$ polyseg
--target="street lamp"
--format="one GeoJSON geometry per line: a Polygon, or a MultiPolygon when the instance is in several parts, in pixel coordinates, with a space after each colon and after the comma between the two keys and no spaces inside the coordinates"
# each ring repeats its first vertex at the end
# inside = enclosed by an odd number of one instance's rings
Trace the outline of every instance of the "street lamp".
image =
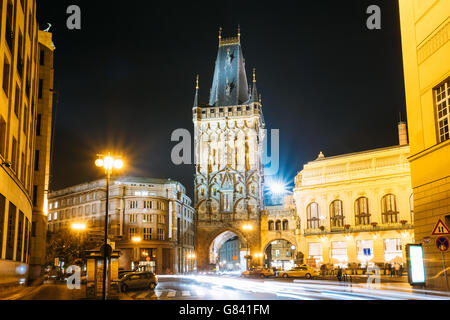
{"type": "Polygon", "coordinates": [[[77,249],[79,258],[81,258],[80,245],[81,247],[81,232],[86,230],[86,224],[82,223],[72,223],[71,228],[73,230],[78,233],[77,249]]]}
{"type": "Polygon", "coordinates": [[[106,300],[107,266],[107,249],[108,227],[108,220],[109,198],[109,189],[110,177],[112,173],[113,169],[121,169],[124,164],[120,158],[111,156],[109,152],[107,156],[102,155],[98,155],[97,161],[96,159],[95,164],[98,167],[104,168],[106,176],[106,210],[105,215],[104,238],[104,248],[103,253],[104,257],[103,276],[103,295],[102,293],[103,300],[106,300]]]}
{"type": "Polygon", "coordinates": [[[194,268],[193,269],[194,265],[194,261],[196,257],[195,253],[190,253],[187,255],[187,259],[191,262],[189,262],[191,272],[192,272],[194,268]]]}
{"type": "Polygon", "coordinates": [[[246,233],[247,252],[246,258],[247,260],[247,270],[249,270],[250,254],[249,245],[249,241],[248,237],[249,237],[248,233],[253,230],[253,226],[249,223],[245,223],[242,228],[246,233]]]}

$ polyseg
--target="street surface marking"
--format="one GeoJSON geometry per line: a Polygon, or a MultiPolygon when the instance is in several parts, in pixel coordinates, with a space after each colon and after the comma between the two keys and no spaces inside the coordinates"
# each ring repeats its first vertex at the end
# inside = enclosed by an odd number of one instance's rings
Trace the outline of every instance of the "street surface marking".
{"type": "Polygon", "coordinates": [[[182,291],[182,296],[190,296],[190,291],[182,291]]]}

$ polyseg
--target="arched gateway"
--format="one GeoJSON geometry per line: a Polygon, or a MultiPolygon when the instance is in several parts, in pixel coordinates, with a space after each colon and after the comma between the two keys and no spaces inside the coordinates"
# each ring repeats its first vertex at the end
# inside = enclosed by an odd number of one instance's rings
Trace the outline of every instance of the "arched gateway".
{"type": "Polygon", "coordinates": [[[217,251],[233,234],[238,237],[241,249],[248,244],[250,252],[260,252],[260,212],[264,208],[263,197],[263,165],[262,160],[264,136],[264,121],[261,102],[256,87],[256,80],[254,72],[251,90],[249,90],[240,40],[240,33],[237,37],[225,38],[219,37],[219,45],[209,103],[201,105],[199,101],[199,87],[197,83],[193,109],[193,117],[195,140],[195,207],[197,211],[196,234],[197,265],[199,270],[207,268],[217,257],[217,251]],[[243,225],[251,225],[253,229],[244,231],[243,225]]]}

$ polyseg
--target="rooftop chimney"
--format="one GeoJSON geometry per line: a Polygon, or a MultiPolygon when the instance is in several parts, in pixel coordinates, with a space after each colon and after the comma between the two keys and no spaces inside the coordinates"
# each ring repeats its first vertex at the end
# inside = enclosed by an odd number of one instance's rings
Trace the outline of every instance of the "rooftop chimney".
{"type": "Polygon", "coordinates": [[[407,145],[408,143],[407,130],[406,123],[402,121],[400,121],[398,125],[399,143],[399,145],[407,145]]]}

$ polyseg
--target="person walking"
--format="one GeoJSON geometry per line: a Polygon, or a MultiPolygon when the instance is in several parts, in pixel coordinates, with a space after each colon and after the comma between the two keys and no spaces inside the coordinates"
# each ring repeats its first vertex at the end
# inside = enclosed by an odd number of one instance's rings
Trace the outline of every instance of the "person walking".
{"type": "Polygon", "coordinates": [[[401,264],[397,263],[395,265],[395,274],[397,277],[400,276],[400,265],[401,264]]]}
{"type": "Polygon", "coordinates": [[[338,266],[337,277],[338,281],[342,281],[342,270],[340,266],[338,266]]]}

